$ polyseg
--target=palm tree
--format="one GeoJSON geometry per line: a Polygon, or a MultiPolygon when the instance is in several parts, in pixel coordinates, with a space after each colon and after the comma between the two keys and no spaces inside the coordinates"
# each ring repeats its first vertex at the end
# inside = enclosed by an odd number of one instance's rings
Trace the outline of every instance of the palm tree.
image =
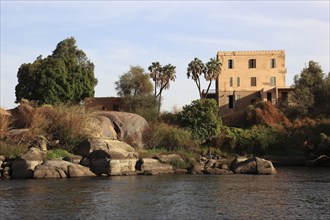
{"type": "Polygon", "coordinates": [[[152,65],[148,67],[148,69],[150,72],[150,76],[154,82],[154,94],[156,98],[157,95],[157,86],[159,86],[161,71],[162,73],[162,67],[159,62],[152,62],[152,65]]]}
{"type": "Polygon", "coordinates": [[[162,92],[170,87],[170,81],[175,81],[176,75],[176,67],[170,64],[166,65],[162,67],[159,62],[153,62],[151,66],[147,67],[150,72],[150,76],[153,80],[155,83],[155,97],[159,99],[158,112],[160,112],[161,98],[162,92]],[[159,88],[158,94],[157,91],[156,87],[160,87],[159,88]]]}
{"type": "Polygon", "coordinates": [[[203,73],[204,73],[204,77],[208,82],[209,80],[209,84],[203,98],[206,98],[213,80],[216,80],[218,77],[220,73],[221,68],[221,64],[218,59],[219,58],[211,58],[209,62],[207,63],[206,64],[203,73]]]}
{"type": "Polygon", "coordinates": [[[191,77],[195,82],[198,89],[201,100],[203,97],[203,95],[201,89],[200,77],[202,74],[205,68],[205,66],[203,62],[199,59],[198,58],[194,58],[195,59],[188,64],[187,73],[188,80],[191,77]]]}

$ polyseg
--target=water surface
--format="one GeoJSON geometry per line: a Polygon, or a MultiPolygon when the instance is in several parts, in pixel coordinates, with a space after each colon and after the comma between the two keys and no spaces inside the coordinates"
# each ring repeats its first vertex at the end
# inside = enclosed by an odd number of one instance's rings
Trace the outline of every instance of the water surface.
{"type": "Polygon", "coordinates": [[[121,176],[105,178],[100,177],[44,180],[25,179],[21,180],[0,180],[0,219],[148,219],[258,219],[330,219],[330,168],[299,168],[291,167],[289,168],[278,168],[278,174],[270,176],[244,175],[215,176],[209,175],[169,175],[147,176],[121,176]]]}

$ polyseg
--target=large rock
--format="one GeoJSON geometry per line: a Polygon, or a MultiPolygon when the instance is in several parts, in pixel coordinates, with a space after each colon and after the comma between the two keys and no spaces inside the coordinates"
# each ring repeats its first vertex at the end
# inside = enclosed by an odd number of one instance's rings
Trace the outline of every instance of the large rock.
{"type": "Polygon", "coordinates": [[[230,169],[236,174],[275,174],[276,170],[273,165],[271,161],[256,157],[248,159],[249,158],[243,157],[236,157],[231,164],[230,169]]]}
{"type": "Polygon", "coordinates": [[[267,160],[266,160],[262,158],[255,157],[256,164],[257,168],[257,174],[273,174],[277,173],[277,172],[271,161],[267,160]]]}
{"type": "Polygon", "coordinates": [[[94,138],[106,138],[116,140],[117,138],[117,134],[114,128],[114,125],[110,119],[104,116],[98,115],[96,115],[91,121],[89,124],[90,129],[91,131],[90,135],[94,138]]]}
{"type": "Polygon", "coordinates": [[[43,162],[45,158],[45,152],[44,152],[37,148],[33,147],[31,147],[31,148],[19,157],[13,161],[12,166],[12,178],[32,178],[35,167],[43,162]]]}
{"type": "Polygon", "coordinates": [[[123,142],[117,140],[99,139],[88,139],[83,142],[79,145],[78,146],[75,152],[75,154],[80,155],[83,157],[92,158],[99,158],[120,159],[131,159],[138,158],[138,153],[129,145],[123,142]]]}
{"type": "Polygon", "coordinates": [[[197,162],[197,161],[192,164],[192,166],[186,171],[190,174],[203,174],[204,170],[205,163],[203,162],[197,162]]]}
{"type": "Polygon", "coordinates": [[[145,129],[148,125],[147,121],[142,117],[141,116],[136,114],[123,112],[109,111],[102,111],[97,113],[96,117],[98,117],[103,116],[101,120],[105,120],[104,117],[109,119],[112,122],[114,130],[116,131],[118,141],[119,140],[128,140],[137,147],[140,148],[144,147],[143,146],[142,139],[142,134],[145,129]]]}
{"type": "Polygon", "coordinates": [[[129,145],[123,142],[117,140],[101,139],[88,139],[79,145],[74,153],[88,159],[84,159],[85,163],[88,160],[91,169],[95,174],[100,175],[121,175],[133,172],[135,171],[135,165],[138,157],[138,153],[129,145]]]}
{"type": "Polygon", "coordinates": [[[138,161],[137,164],[137,169],[141,171],[145,174],[155,175],[158,174],[170,174],[174,173],[173,168],[171,165],[163,163],[162,164],[159,160],[151,158],[145,158],[143,159],[138,161]]]}
{"type": "Polygon", "coordinates": [[[74,164],[67,161],[59,160],[50,160],[36,167],[34,172],[33,177],[38,179],[45,178],[57,178],[76,177],[91,176],[95,176],[95,174],[90,171],[89,168],[83,166],[78,164],[74,164]]]}
{"type": "Polygon", "coordinates": [[[136,169],[135,168],[137,160],[138,159],[123,159],[119,160],[111,159],[109,163],[110,163],[109,168],[110,166],[109,172],[110,170],[109,175],[125,175],[132,174],[134,173],[136,169]]]}

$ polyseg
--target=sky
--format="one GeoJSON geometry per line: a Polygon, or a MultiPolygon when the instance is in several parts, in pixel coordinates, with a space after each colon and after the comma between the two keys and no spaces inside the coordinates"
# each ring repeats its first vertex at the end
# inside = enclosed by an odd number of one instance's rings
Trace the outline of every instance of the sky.
{"type": "MultiPolygon", "coordinates": [[[[117,96],[114,83],[122,74],[127,72],[131,66],[139,65],[147,71],[152,62],[159,61],[162,65],[171,64],[176,66],[176,81],[172,82],[170,88],[163,92],[163,100],[162,111],[170,111],[181,108],[199,97],[197,88],[193,80],[187,78],[186,72],[188,63],[197,57],[205,63],[219,51],[282,50],[286,50],[286,65],[287,69],[286,84],[292,86],[294,75],[299,74],[309,61],[313,60],[319,63],[325,73],[329,73],[330,53],[329,40],[330,26],[329,17],[330,5],[329,1],[186,1],[7,1],[1,0],[1,99],[0,106],[7,109],[15,107],[15,87],[18,83],[17,78],[18,68],[24,63],[33,63],[39,55],[46,57],[51,54],[59,42],[71,36],[75,38],[77,47],[85,52],[87,56],[95,65],[94,75],[98,80],[98,84],[95,88],[95,97],[106,97],[117,96]]],[[[203,87],[206,88],[207,83],[203,81],[203,87]]],[[[213,81],[212,87],[216,86],[213,81]]]]}

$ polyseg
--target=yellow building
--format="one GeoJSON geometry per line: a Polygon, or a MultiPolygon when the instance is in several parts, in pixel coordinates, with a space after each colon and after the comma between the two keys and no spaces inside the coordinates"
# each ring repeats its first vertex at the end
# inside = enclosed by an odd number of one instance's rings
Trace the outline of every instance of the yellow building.
{"type": "Polygon", "coordinates": [[[244,109],[248,105],[260,100],[269,101],[275,104],[280,100],[286,100],[288,93],[292,89],[285,85],[286,68],[285,63],[285,50],[264,50],[262,51],[219,51],[217,54],[218,59],[222,64],[221,70],[216,85],[216,98],[220,109],[220,113],[222,116],[235,111],[244,109]]]}

